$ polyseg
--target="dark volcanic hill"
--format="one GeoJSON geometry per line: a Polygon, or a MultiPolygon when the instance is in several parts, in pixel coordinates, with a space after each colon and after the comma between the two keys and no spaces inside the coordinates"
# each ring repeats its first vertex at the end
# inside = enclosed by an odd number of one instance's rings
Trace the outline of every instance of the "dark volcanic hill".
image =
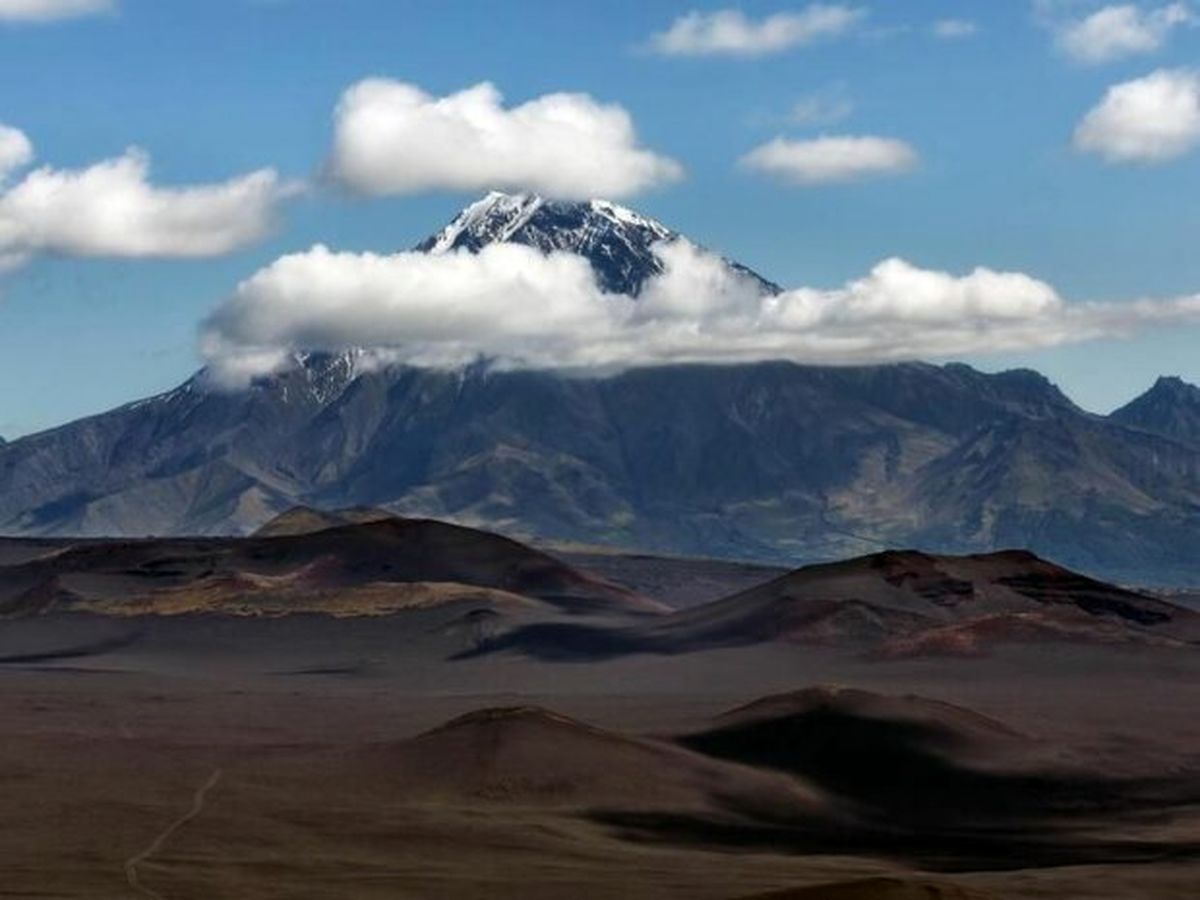
{"type": "Polygon", "coordinates": [[[501,536],[439,522],[389,517],[319,529],[243,538],[174,538],[127,540],[42,541],[0,540],[0,617],[17,617],[65,611],[81,611],[115,615],[218,613],[241,615],[279,615],[295,612],[320,612],[344,616],[375,615],[468,601],[489,609],[633,614],[664,611],[662,607],[647,598],[570,567],[538,551],[501,536]]]}
{"type": "MultiPolygon", "coordinates": [[[[173,391],[0,446],[0,534],[115,536],[249,533],[295,505],[317,508],[378,507],[403,515],[446,519],[539,540],[629,547],[645,552],[748,559],[793,565],[908,545],[939,553],[976,553],[1017,545],[1106,579],[1153,584],[1195,584],[1200,556],[1200,446],[1194,438],[1195,389],[1168,381],[1107,419],[1080,410],[1044,377],[1026,370],[986,374],[962,365],[907,364],[835,368],[785,363],[667,366],[585,377],[533,371],[498,371],[479,365],[456,371],[362,366],[360,354],[297,354],[294,367],[233,394],[213,391],[202,373],[173,391]]],[[[585,254],[608,287],[635,292],[658,264],[650,248],[675,233],[652,220],[602,201],[572,204],[497,195],[476,203],[422,246],[430,253],[506,240],[585,254]]]]}
{"type": "Polygon", "coordinates": [[[923,656],[981,656],[1000,644],[1038,642],[1068,644],[1144,645],[1184,650],[1200,646],[1200,615],[1160,599],[1089,579],[1021,550],[962,557],[935,556],[913,551],[889,551],[843,562],[806,567],[729,597],[625,626],[540,622],[500,634],[473,653],[511,650],[546,659],[598,659],[638,653],[673,654],[776,643],[851,648],[875,658],[890,659],[923,656]]]}
{"type": "Polygon", "coordinates": [[[1047,821],[1076,814],[1081,804],[1109,804],[1117,810],[1124,789],[1109,772],[1063,767],[1063,760],[1032,739],[970,709],[915,696],[893,697],[860,690],[821,686],[760,700],[718,718],[709,729],[680,738],[681,745],[713,757],[793,774],[852,807],[863,820],[897,832],[949,833],[947,826],[955,825],[1003,834],[1006,822],[1047,821]]]}
{"type": "Polygon", "coordinates": [[[469,800],[534,807],[708,810],[737,797],[743,806],[810,811],[819,807],[815,796],[793,780],[739,766],[732,766],[664,741],[641,738],[603,730],[539,707],[482,708],[404,742],[371,745],[351,752],[355,769],[371,774],[376,790],[395,791],[403,796],[439,799],[444,802],[469,800]]]}

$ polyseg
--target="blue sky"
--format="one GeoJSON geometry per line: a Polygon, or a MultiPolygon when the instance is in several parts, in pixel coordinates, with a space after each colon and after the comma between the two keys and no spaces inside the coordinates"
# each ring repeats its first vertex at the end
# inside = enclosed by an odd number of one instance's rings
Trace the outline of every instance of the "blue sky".
{"type": "MultiPolygon", "coordinates": [[[[330,152],[334,109],[343,90],[371,75],[409,82],[438,97],[490,80],[515,104],[558,91],[583,92],[629,111],[641,144],[684,165],[686,177],[622,201],[788,286],[838,287],[894,255],[926,268],[961,273],[981,265],[1043,279],[1070,301],[1117,301],[1200,292],[1200,152],[1153,164],[1116,164],[1072,147],[1072,132],[1112,85],[1200,64],[1200,28],[1180,25],[1157,48],[1099,64],[1082,64],[1056,45],[1055,29],[1024,0],[918,0],[852,3],[870,13],[847,35],[752,58],[706,55],[673,57],[647,51],[647,41],[690,10],[722,7],[670,2],[402,2],[398,0],[121,0],[111,13],[38,23],[0,23],[0,122],[24,131],[36,147],[38,164],[80,169],[137,145],[150,155],[156,185],[217,183],[266,166],[294,180],[313,178],[330,152]],[[849,183],[794,185],[736,165],[741,156],[773,138],[810,139],[823,134],[884,135],[912,146],[920,157],[912,171],[849,183]],[[812,96],[853,108],[838,121],[791,123],[788,111],[812,96]],[[937,39],[930,28],[945,18],[973,22],[977,33],[953,40],[937,39]]],[[[0,279],[0,434],[10,438],[171,387],[196,370],[198,324],[243,280],[281,255],[319,242],[344,250],[389,252],[410,246],[441,225],[479,192],[437,190],[396,197],[362,198],[321,185],[283,203],[278,226],[266,238],[230,252],[199,259],[88,258],[43,252],[0,279]]],[[[1200,381],[1200,327],[1182,322],[1132,336],[1037,350],[965,356],[988,370],[1026,364],[1043,370],[1084,407],[1104,412],[1145,389],[1159,373],[1200,381]]],[[[752,20],[807,5],[747,2],[734,6],[752,20]]],[[[1062,17],[1084,17],[1105,4],[1081,2],[1062,6],[1062,17]]]]}

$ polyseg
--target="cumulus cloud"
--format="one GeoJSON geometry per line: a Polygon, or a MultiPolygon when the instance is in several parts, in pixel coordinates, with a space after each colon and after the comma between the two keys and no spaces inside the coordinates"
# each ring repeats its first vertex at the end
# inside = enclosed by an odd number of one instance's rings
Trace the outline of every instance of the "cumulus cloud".
{"type": "Polygon", "coordinates": [[[346,90],[336,111],[334,148],[327,166],[332,177],[354,191],[372,195],[400,195],[440,189],[470,191],[489,189],[531,191],[568,200],[600,196],[623,197],[682,177],[682,167],[675,161],[640,147],[631,116],[620,105],[600,103],[586,94],[564,93],[549,94],[507,109],[499,90],[487,82],[444,97],[433,97],[412,84],[384,79],[367,79],[346,90]]]}
{"type": "Polygon", "coordinates": [[[862,9],[837,4],[813,4],[801,11],[777,13],[760,20],[752,20],[738,9],[725,9],[709,13],[691,12],[675,20],[668,29],[651,37],[649,44],[651,51],[668,56],[714,56],[755,57],[774,54],[846,34],[865,18],[866,14],[862,9]]]}
{"type": "Polygon", "coordinates": [[[1145,9],[1133,4],[1124,4],[1107,6],[1082,19],[1068,20],[1058,26],[1058,44],[1070,57],[1084,64],[1100,64],[1131,56],[1155,52],[1165,44],[1174,30],[1182,26],[1194,24],[1195,18],[1189,6],[1182,2],[1175,2],[1153,9],[1145,9]]]}
{"type": "Polygon", "coordinates": [[[1200,144],[1200,71],[1187,69],[1157,71],[1145,77],[1111,87],[1099,104],[1086,115],[1075,131],[1074,144],[1078,151],[1097,154],[1112,163],[1161,163],[1181,156],[1200,144]]]}
{"type": "Polygon", "coordinates": [[[34,152],[32,144],[24,133],[19,130],[0,123],[0,185],[10,173],[31,163],[34,158],[34,152]]]}
{"type": "Polygon", "coordinates": [[[284,256],[243,282],[209,322],[201,344],[206,355],[237,373],[284,360],[289,350],[355,347],[394,347],[412,362],[435,364],[467,363],[482,352],[547,361],[569,359],[566,347],[578,342],[581,335],[603,329],[620,315],[609,312],[608,304],[629,306],[628,298],[600,293],[587,260],[569,253],[548,254],[517,244],[492,244],[476,255],[463,251],[435,255],[413,252],[385,255],[334,252],[320,244],[306,252],[284,256]]]}
{"type": "MultiPolygon", "coordinates": [[[[227,253],[258,241],[271,230],[279,202],[295,190],[267,168],[217,184],[164,188],[151,184],[148,156],[135,148],[121,156],[78,170],[61,170],[46,166],[38,167],[7,188],[0,186],[0,258],[6,259],[9,267],[37,253],[98,257],[206,257],[227,253]]],[[[12,158],[29,162],[33,151],[23,155],[18,141],[12,158]]]]}
{"type": "Polygon", "coordinates": [[[979,30],[977,23],[969,20],[957,19],[943,19],[934,23],[931,30],[934,36],[943,40],[958,40],[968,38],[977,34],[979,30]]]}
{"type": "Polygon", "coordinates": [[[492,244],[476,254],[458,250],[444,255],[339,253],[322,246],[281,258],[242,283],[205,324],[201,346],[217,382],[232,387],[287,365],[296,351],[368,350],[375,359],[448,368],[486,357],[501,366],[547,368],[620,367],[678,362],[730,362],[782,359],[824,364],[880,362],[1034,348],[1128,333],[1148,325],[1200,320],[1200,297],[1115,304],[1067,303],[1051,286],[1028,275],[980,268],[962,275],[923,269],[899,259],[884,260],[863,277],[833,289],[803,287],[774,294],[715,255],[680,239],[656,246],[663,269],[636,298],[603,292],[584,258],[558,252],[548,254],[520,245],[492,244]]]}
{"type": "Polygon", "coordinates": [[[778,137],[750,151],[739,161],[742,167],[779,178],[787,182],[803,186],[857,181],[873,177],[901,174],[914,168],[918,162],[918,154],[910,145],[900,140],[873,136],[827,136],[809,140],[795,140],[778,137]]]}
{"type": "Polygon", "coordinates": [[[107,12],[115,9],[115,0],[0,0],[0,22],[46,22],[107,12]]]}

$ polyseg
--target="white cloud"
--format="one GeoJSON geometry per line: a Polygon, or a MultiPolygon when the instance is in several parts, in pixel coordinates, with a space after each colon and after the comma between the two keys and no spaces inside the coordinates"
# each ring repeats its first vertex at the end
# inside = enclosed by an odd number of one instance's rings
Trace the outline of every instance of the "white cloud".
{"type": "Polygon", "coordinates": [[[115,0],[0,0],[0,22],[45,22],[109,12],[115,9],[115,0]]]}
{"type": "Polygon", "coordinates": [[[560,198],[621,197],[682,177],[682,166],[639,145],[630,114],[618,105],[600,103],[585,94],[551,93],[510,109],[503,106],[501,93],[487,82],[444,97],[432,97],[413,85],[385,79],[368,79],[347,89],[337,109],[334,147],[328,166],[331,176],[353,190],[370,195],[400,195],[440,189],[470,191],[489,189],[531,191],[560,198]]]}
{"type": "Polygon", "coordinates": [[[1176,28],[1195,23],[1195,18],[1187,3],[1175,2],[1153,9],[1145,9],[1133,4],[1124,4],[1107,6],[1082,19],[1070,20],[1058,25],[1058,43],[1061,49],[1074,59],[1084,64],[1100,64],[1127,57],[1155,52],[1162,47],[1176,28]]]}
{"type": "Polygon", "coordinates": [[[773,54],[849,33],[866,15],[864,10],[843,5],[817,3],[797,12],[781,12],[757,21],[748,18],[740,10],[726,9],[708,13],[693,11],[675,20],[667,30],[652,37],[648,45],[652,51],[669,56],[698,56],[715,55],[753,57],[773,54]]]}
{"type": "Polygon", "coordinates": [[[921,269],[897,258],[883,261],[864,277],[831,290],[803,287],[773,295],[714,255],[681,239],[655,248],[665,268],[635,298],[602,292],[585,259],[564,253],[545,254],[521,245],[492,244],[476,255],[461,250],[442,255],[337,253],[321,246],[279,259],[241,284],[206,323],[201,347],[218,382],[232,387],[286,365],[295,351],[365,349],[376,359],[432,366],[456,366],[484,356],[506,367],[619,367],[677,362],[729,362],[780,359],[829,364],[881,362],[1035,348],[1126,334],[1147,326],[1200,321],[1200,297],[1115,304],[1066,303],[1050,285],[1026,275],[979,268],[964,275],[921,269]]]}
{"type": "Polygon", "coordinates": [[[0,186],[0,258],[6,259],[9,267],[37,253],[103,257],[203,257],[223,254],[256,242],[270,231],[279,202],[295,190],[268,168],[220,183],[195,186],[166,188],[149,183],[149,158],[142,152],[133,148],[121,156],[78,170],[59,170],[45,165],[32,171],[6,189],[0,186]]]}
{"type": "Polygon", "coordinates": [[[601,293],[586,259],[567,253],[543,254],[536,249],[514,244],[492,244],[476,255],[463,251],[434,255],[412,252],[389,255],[338,253],[319,245],[306,252],[284,256],[243,282],[207,324],[201,349],[226,380],[234,380],[281,364],[291,350],[354,347],[393,348],[407,361],[437,365],[467,363],[482,353],[564,363],[574,356],[585,335],[602,333],[625,314],[608,306],[629,307],[630,299],[601,293]]]}
{"type": "Polygon", "coordinates": [[[19,130],[0,123],[0,185],[10,173],[29,164],[34,158],[34,152],[32,144],[24,133],[19,130]]]}
{"type": "Polygon", "coordinates": [[[901,174],[914,168],[918,162],[918,154],[911,146],[900,140],[871,136],[827,136],[809,140],[794,140],[778,137],[750,151],[740,161],[741,166],[799,185],[811,185],[850,182],[872,177],[901,174]]]}
{"type": "Polygon", "coordinates": [[[1181,156],[1200,144],[1200,71],[1185,69],[1156,71],[1148,76],[1111,87],[1099,104],[1086,115],[1075,131],[1074,146],[1082,152],[1095,153],[1113,163],[1161,163],[1181,156]]]}
{"type": "Polygon", "coordinates": [[[977,23],[969,20],[957,19],[944,19],[934,23],[931,30],[935,37],[945,40],[956,40],[968,38],[977,34],[979,30],[977,23]]]}

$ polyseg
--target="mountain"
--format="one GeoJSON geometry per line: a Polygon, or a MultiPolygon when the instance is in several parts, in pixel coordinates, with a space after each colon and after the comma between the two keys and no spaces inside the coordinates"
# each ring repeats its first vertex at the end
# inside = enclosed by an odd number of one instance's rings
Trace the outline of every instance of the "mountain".
{"type": "MultiPolygon", "coordinates": [[[[663,271],[662,264],[652,250],[657,243],[677,240],[681,236],[659,222],[606,200],[582,202],[553,201],[536,195],[493,192],[460,212],[444,229],[417,245],[416,250],[436,254],[463,249],[474,252],[491,243],[508,242],[526,245],[546,252],[563,251],[587,257],[601,286],[610,292],[638,295],[647,280],[663,271]]],[[[777,292],[781,289],[750,270],[731,261],[730,266],[752,277],[767,291],[777,292]]]]}
{"type": "MultiPolygon", "coordinates": [[[[640,551],[756,560],[791,566],[904,546],[945,553],[974,553],[1018,545],[1097,577],[1152,584],[1195,584],[1200,553],[1200,449],[1160,426],[1119,413],[1105,419],[1079,409],[1043,376],[1025,369],[989,375],[960,364],[819,367],[780,362],[733,365],[675,365],[591,375],[499,370],[480,364],[453,371],[363,365],[361,353],[297,353],[291,367],[234,393],[211,389],[204,372],[166,393],[0,446],[0,533],[113,536],[249,533],[290,508],[378,507],[401,515],[445,519],[536,540],[630,547],[640,551]]],[[[606,286],[634,291],[658,270],[652,244],[677,237],[661,224],[601,200],[575,204],[491,194],[421,245],[428,252],[471,251],[499,239],[584,253],[606,286]]]]}
{"type": "Polygon", "coordinates": [[[1200,387],[1189,384],[1176,377],[1161,377],[1151,389],[1112,414],[1112,420],[1132,427],[1167,436],[1196,447],[1200,447],[1200,387]]]}

